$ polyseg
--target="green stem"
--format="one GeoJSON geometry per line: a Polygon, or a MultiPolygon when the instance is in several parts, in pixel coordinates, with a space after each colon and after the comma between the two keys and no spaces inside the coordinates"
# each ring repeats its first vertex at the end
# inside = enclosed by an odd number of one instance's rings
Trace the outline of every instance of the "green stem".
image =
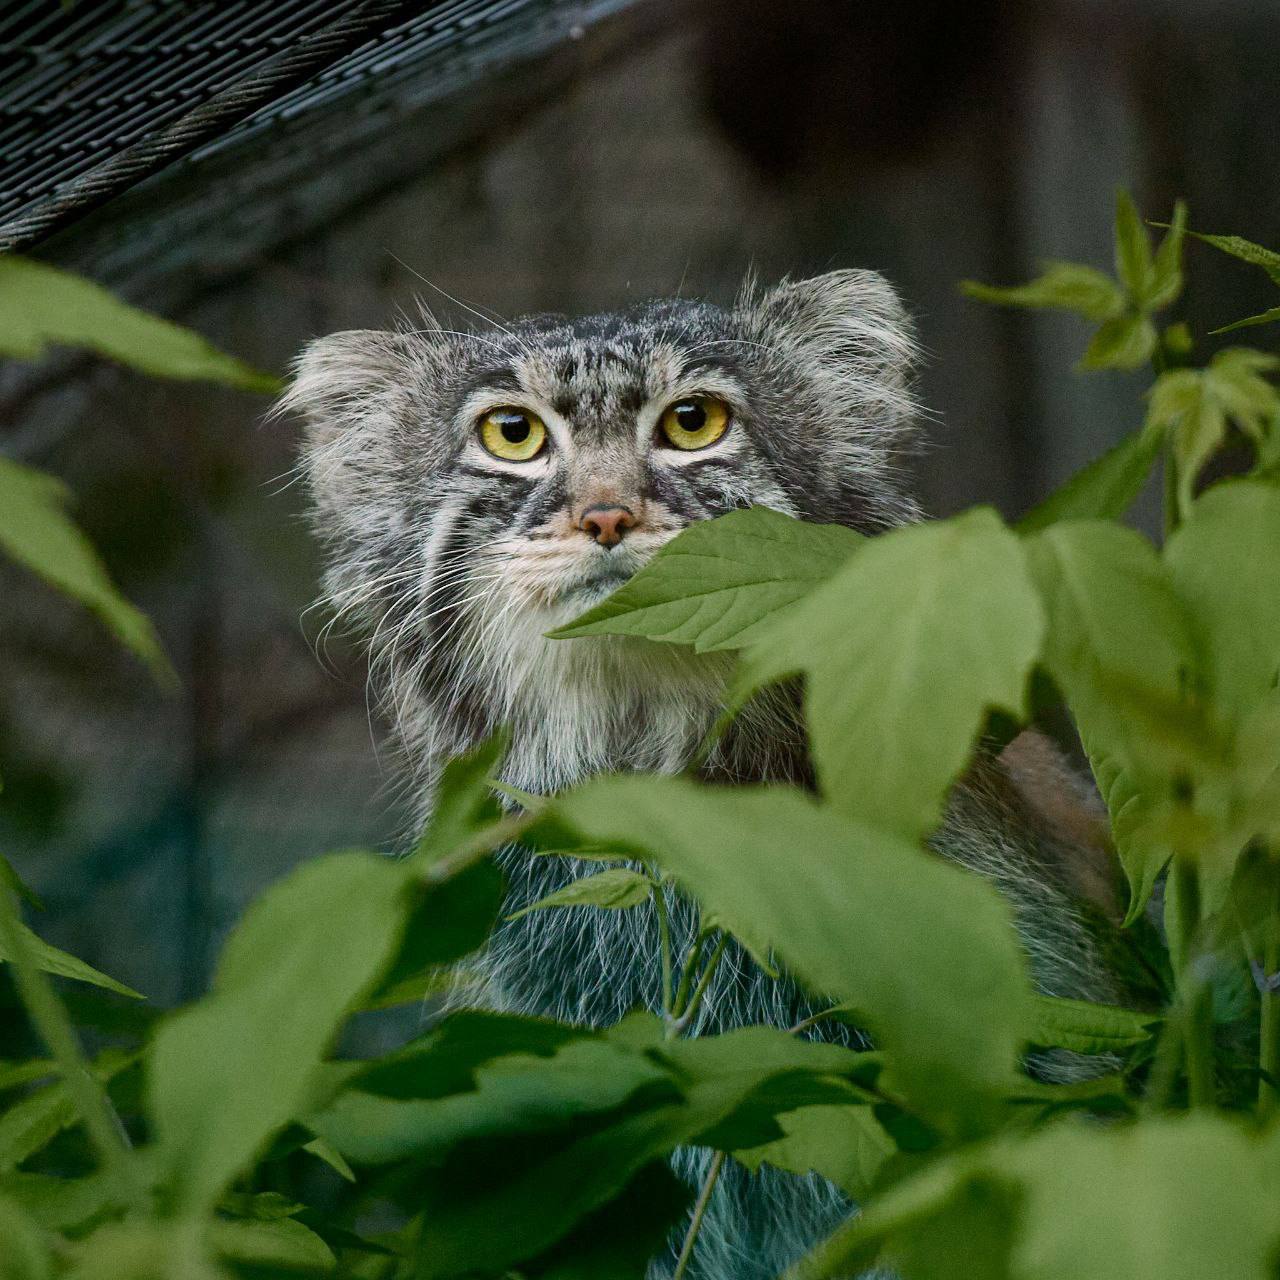
{"type": "Polygon", "coordinates": [[[1195,864],[1188,859],[1179,856],[1172,867],[1176,882],[1179,927],[1186,955],[1178,981],[1179,993],[1184,1009],[1184,1044],[1190,1104],[1194,1107],[1212,1105],[1215,1098],[1211,1010],[1208,991],[1197,973],[1198,952],[1196,938],[1200,920],[1199,882],[1195,864]]]}
{"type": "Polygon", "coordinates": [[[686,1235],[671,1280],[682,1280],[688,1268],[709,1201],[725,1160],[725,1152],[717,1152],[714,1157],[701,1186],[686,1235]]]}
{"type": "Polygon", "coordinates": [[[13,963],[16,988],[28,1016],[56,1062],[102,1168],[110,1173],[124,1201],[137,1210],[147,1210],[147,1193],[134,1165],[126,1131],[102,1084],[92,1074],[79,1045],[72,1023],[46,974],[37,967],[12,896],[7,887],[0,887],[0,940],[13,963]]]}
{"type": "Polygon", "coordinates": [[[668,1021],[673,1015],[673,993],[672,956],[670,923],[663,885],[659,882],[652,890],[658,924],[660,939],[662,974],[662,1008],[664,1021],[668,1021]]]}
{"type": "MultiPolygon", "coordinates": [[[[1261,1116],[1269,1116],[1277,1107],[1277,1090],[1280,1080],[1280,994],[1264,989],[1260,989],[1260,1024],[1259,1066],[1264,1074],[1259,1078],[1258,1093],[1258,1109],[1261,1116]]],[[[1269,978],[1280,969],[1280,878],[1276,877],[1273,864],[1273,876],[1270,910],[1263,924],[1264,942],[1262,961],[1264,978],[1269,978]]]]}
{"type": "Polygon", "coordinates": [[[706,964],[695,988],[670,1029],[670,1038],[674,1038],[682,1034],[691,1025],[712,977],[725,951],[729,936],[722,932],[714,951],[706,964]]]}
{"type": "Polygon", "coordinates": [[[699,933],[687,952],[683,963],[678,985],[672,1004],[672,1016],[677,1019],[683,1012],[689,997],[697,967],[703,951],[707,934],[699,933]]]}
{"type": "MultiPolygon", "coordinates": [[[[441,884],[459,875],[499,848],[519,838],[537,819],[538,815],[533,813],[511,814],[483,829],[446,856],[427,865],[421,877],[429,885],[441,884]]],[[[419,861],[416,857],[408,861],[415,863],[419,861]]]]}

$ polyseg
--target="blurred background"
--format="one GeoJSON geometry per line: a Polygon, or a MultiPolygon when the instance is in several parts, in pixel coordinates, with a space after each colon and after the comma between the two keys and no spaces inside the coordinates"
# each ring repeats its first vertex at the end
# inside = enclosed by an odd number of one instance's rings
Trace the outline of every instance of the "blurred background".
{"type": "MultiPolygon", "coordinates": [[[[793,0],[449,0],[436,4],[36,2],[0,8],[0,244],[80,272],[277,373],[311,335],[387,323],[421,299],[459,325],[479,323],[474,312],[588,311],[676,292],[727,302],[751,267],[767,279],[854,265],[882,270],[905,296],[928,354],[920,391],[930,412],[929,445],[915,461],[923,497],[938,515],[987,501],[1012,518],[1141,420],[1142,376],[1073,374],[1088,331],[1070,318],[997,311],[961,298],[958,279],[1018,282],[1048,256],[1110,267],[1113,191],[1128,185],[1147,218],[1165,219],[1177,195],[1189,199],[1192,227],[1280,245],[1280,7],[1271,0],[793,0]]],[[[183,684],[169,697],[82,612],[0,560],[0,845],[48,903],[39,931],[164,1005],[200,991],[220,938],[255,891],[304,858],[335,846],[395,847],[406,823],[366,699],[360,657],[314,608],[317,565],[295,476],[296,423],[262,421],[268,404],[245,393],[150,381],[79,354],[0,371],[0,453],[61,475],[77,494],[77,512],[123,589],[154,617],[183,684]]],[[[1272,305],[1266,277],[1191,245],[1185,315],[1197,333],[1272,305]]]]}

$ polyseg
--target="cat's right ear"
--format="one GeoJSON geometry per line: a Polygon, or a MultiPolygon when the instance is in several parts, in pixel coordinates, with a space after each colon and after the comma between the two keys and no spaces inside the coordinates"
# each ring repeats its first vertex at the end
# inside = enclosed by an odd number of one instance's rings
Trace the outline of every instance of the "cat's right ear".
{"type": "Polygon", "coordinates": [[[405,335],[389,331],[373,330],[348,330],[313,339],[294,361],[293,378],[274,410],[277,414],[296,413],[304,420],[308,446],[320,449],[389,412],[391,400],[408,384],[414,356],[405,335]]]}

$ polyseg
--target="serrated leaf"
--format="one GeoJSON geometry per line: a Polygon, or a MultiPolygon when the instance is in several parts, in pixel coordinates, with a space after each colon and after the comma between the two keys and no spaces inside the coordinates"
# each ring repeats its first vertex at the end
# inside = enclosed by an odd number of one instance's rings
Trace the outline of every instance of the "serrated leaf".
{"type": "Polygon", "coordinates": [[[1124,293],[1110,277],[1095,268],[1069,262],[1047,262],[1040,277],[1024,286],[998,287],[965,280],[960,286],[963,293],[977,300],[996,304],[1037,308],[1052,308],[1074,311],[1099,324],[1116,317],[1125,307],[1124,293]]]}
{"type": "Polygon", "coordinates": [[[774,679],[800,672],[806,676],[805,708],[821,791],[840,812],[910,836],[924,835],[938,824],[947,790],[966,763],[987,713],[995,707],[1020,717],[1025,705],[1026,682],[1045,626],[1018,540],[990,509],[978,508],[953,519],[901,528],[871,540],[836,574],[783,616],[746,653],[736,698],[774,679]]]}
{"type": "MultiPolygon", "coordinates": [[[[0,457],[0,548],[62,592],[90,608],[121,643],[143,658],[161,678],[171,683],[174,676],[149,620],[118,593],[88,540],[66,513],[70,493],[54,478],[0,457]]],[[[0,268],[8,260],[0,256],[0,268]]]]}
{"type": "Polygon", "coordinates": [[[1199,370],[1175,370],[1161,375],[1149,392],[1148,426],[1171,432],[1179,479],[1178,498],[1181,515],[1186,518],[1200,471],[1224,441],[1229,421],[1258,444],[1260,455],[1266,452],[1280,414],[1280,392],[1267,378],[1280,367],[1280,357],[1247,348],[1228,348],[1217,353],[1206,368],[1199,370]]]}
{"type": "Polygon", "coordinates": [[[1149,361],[1158,343],[1158,333],[1152,321],[1146,316],[1137,312],[1130,312],[1105,322],[1094,335],[1080,361],[1080,368],[1088,370],[1111,368],[1126,370],[1136,369],[1149,361]]]}
{"type": "MultiPolygon", "coordinates": [[[[666,1058],[678,1068],[679,1092],[650,1088],[592,1124],[576,1124],[568,1133],[525,1143],[505,1141],[498,1163],[491,1143],[466,1144],[424,1185],[423,1226],[416,1262],[422,1280],[435,1280],[469,1273],[499,1273],[527,1257],[540,1255],[584,1218],[623,1193],[639,1172],[680,1145],[715,1145],[737,1139],[760,1141],[779,1135],[773,1117],[796,1106],[842,1099],[851,1087],[827,1074],[860,1056],[836,1046],[802,1041],[776,1029],[755,1027],[719,1036],[667,1042],[656,1020],[648,1019],[648,1040],[633,1031],[613,1046],[650,1061],[666,1058]]],[[[598,1070],[580,1086],[598,1091],[604,1078],[598,1070]]],[[[581,1042],[561,1052],[579,1051],[581,1042]]]]}
{"type": "Polygon", "coordinates": [[[1066,998],[1036,995],[1033,1002],[1033,1020],[1028,1035],[1029,1042],[1042,1047],[1057,1047],[1084,1054],[1111,1053],[1144,1043],[1151,1038],[1161,1019],[1161,1015],[1066,998]]]}
{"type": "Polygon", "coordinates": [[[754,1173],[764,1164],[799,1175],[812,1171],[830,1180],[856,1202],[864,1200],[871,1190],[878,1172],[897,1148],[870,1108],[865,1106],[813,1106],[785,1113],[777,1117],[784,1136],[766,1144],[733,1152],[733,1158],[754,1173]]]}
{"type": "Polygon", "coordinates": [[[1209,332],[1214,335],[1224,334],[1244,328],[1274,323],[1280,320],[1280,307],[1275,307],[1268,310],[1214,329],[1209,332]]]}
{"type": "Polygon", "coordinates": [[[1075,474],[1051,496],[1028,513],[1017,525],[1018,533],[1029,534],[1062,520],[1085,519],[1117,520],[1124,515],[1142,490],[1159,455],[1164,436],[1160,428],[1148,427],[1130,435],[1075,474]]]}
{"type": "Polygon", "coordinates": [[[892,1079],[914,1108],[945,1126],[968,1131],[989,1122],[998,1098],[1008,1091],[1027,1018],[1025,966],[1006,905],[989,885],[891,833],[844,820],[796,791],[779,788],[726,790],[664,778],[617,777],[597,780],[556,800],[544,820],[553,839],[558,828],[657,864],[734,932],[743,930],[761,939],[812,992],[857,1007],[885,1053],[892,1079]]]}
{"type": "Polygon", "coordinates": [[[49,345],[85,347],[153,376],[214,382],[266,394],[277,394],[282,388],[281,381],[225,354],[194,332],[125,304],[90,280],[33,260],[7,254],[0,258],[0,353],[25,360],[39,357],[49,345]]]}
{"type": "Polygon", "coordinates": [[[155,1128],[160,1178],[171,1187],[176,1206],[193,1212],[211,1203],[273,1134],[307,1108],[321,1059],[346,1014],[368,993],[397,949],[409,907],[409,881],[404,864],[366,853],[343,853],[314,860],[271,888],[252,905],[224,947],[211,995],[168,1020],[155,1035],[150,1058],[147,1106],[155,1128]]]}
{"type": "Polygon", "coordinates": [[[1275,283],[1280,284],[1280,254],[1239,236],[1233,235],[1220,235],[1190,232],[1192,236],[1238,259],[1263,268],[1275,283]]]}
{"type": "Polygon", "coordinates": [[[654,884],[648,876],[628,868],[611,868],[604,871],[578,878],[527,907],[507,917],[508,920],[514,920],[535,911],[558,907],[587,906],[608,910],[625,910],[641,905],[649,900],[654,884]]]}
{"type": "Polygon", "coordinates": [[[607,634],[642,636],[654,640],[691,645],[698,653],[741,648],[757,639],[772,618],[833,574],[861,544],[861,536],[844,526],[808,524],[761,506],[692,524],[657,553],[651,562],[606,600],[572,622],[549,633],[554,639],[607,634]]]}

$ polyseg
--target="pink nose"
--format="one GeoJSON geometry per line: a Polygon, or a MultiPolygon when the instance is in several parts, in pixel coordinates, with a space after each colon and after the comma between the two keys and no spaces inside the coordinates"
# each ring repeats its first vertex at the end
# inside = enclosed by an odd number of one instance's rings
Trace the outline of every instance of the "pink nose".
{"type": "Polygon", "coordinates": [[[626,507],[598,505],[586,508],[582,513],[579,522],[579,527],[601,545],[608,547],[618,544],[623,538],[625,531],[635,526],[637,522],[632,512],[626,507]]]}

